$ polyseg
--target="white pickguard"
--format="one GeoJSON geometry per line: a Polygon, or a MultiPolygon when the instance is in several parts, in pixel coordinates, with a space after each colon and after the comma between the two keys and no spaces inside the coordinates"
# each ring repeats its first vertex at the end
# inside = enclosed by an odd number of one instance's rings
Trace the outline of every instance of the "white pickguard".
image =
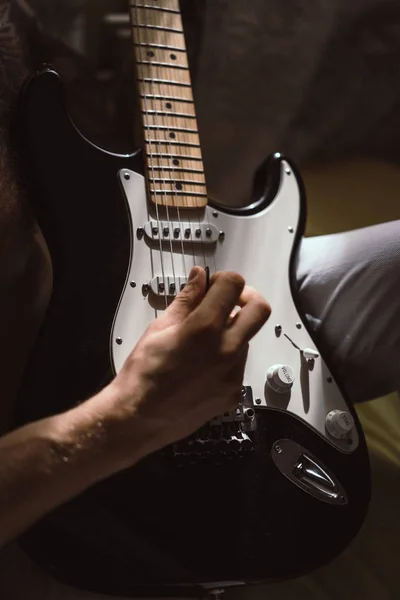
{"type": "MultiPolygon", "coordinates": [[[[214,224],[225,233],[224,239],[214,244],[206,257],[210,270],[232,270],[241,273],[248,284],[256,288],[271,304],[272,314],[268,322],[251,342],[244,384],[252,387],[253,399],[262,400],[258,407],[267,406],[292,412],[306,422],[335,446],[345,452],[352,452],[358,446],[358,435],[355,427],[350,439],[340,440],[332,438],[327,432],[325,426],[326,415],[333,409],[348,410],[346,403],[334,381],[328,382],[331,375],[321,357],[316,359],[313,371],[309,370],[302,355],[283,334],[277,337],[275,331],[276,325],[281,325],[284,332],[302,349],[316,348],[297,312],[291,293],[289,277],[289,263],[300,213],[300,193],[297,181],[288,164],[283,161],[281,167],[281,185],[274,201],[260,213],[250,216],[232,216],[207,207],[202,217],[208,223],[214,224]],[[291,366],[295,373],[295,379],[289,398],[271,392],[266,384],[266,375],[269,367],[279,363],[291,366]],[[303,377],[299,376],[303,365],[303,377]]],[[[144,177],[130,171],[124,170],[119,173],[131,214],[134,241],[131,260],[130,271],[115,319],[111,341],[111,351],[115,372],[119,371],[127,357],[149,324],[157,315],[142,291],[143,284],[149,283],[154,275],[161,275],[160,250],[150,250],[145,239],[139,240],[134,232],[149,220],[144,177]]],[[[194,258],[191,252],[185,258],[186,274],[194,264],[204,265],[203,249],[199,245],[194,258]]],[[[178,250],[173,258],[176,277],[185,275],[182,253],[178,250]]],[[[171,252],[163,251],[163,262],[165,275],[172,275],[171,252]]]]}

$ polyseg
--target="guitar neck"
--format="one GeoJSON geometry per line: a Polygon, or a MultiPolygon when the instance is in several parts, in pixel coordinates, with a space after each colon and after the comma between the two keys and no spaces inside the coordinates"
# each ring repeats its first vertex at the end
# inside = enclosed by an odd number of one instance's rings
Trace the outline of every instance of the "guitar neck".
{"type": "Polygon", "coordinates": [[[207,195],[204,171],[187,54],[180,9],[178,0],[131,0],[131,11],[134,53],[144,142],[146,172],[150,200],[157,205],[185,208],[195,208],[204,207],[207,203],[207,195]]]}

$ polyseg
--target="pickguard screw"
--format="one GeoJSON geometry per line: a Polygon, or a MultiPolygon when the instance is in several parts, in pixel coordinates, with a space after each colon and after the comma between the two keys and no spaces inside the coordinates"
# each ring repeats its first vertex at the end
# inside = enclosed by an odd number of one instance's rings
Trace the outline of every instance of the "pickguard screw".
{"type": "Polygon", "coordinates": [[[327,381],[328,383],[332,383],[333,379],[332,381],[332,377],[327,377],[327,381]]]}
{"type": "Polygon", "coordinates": [[[144,229],[142,227],[138,227],[140,228],[137,228],[137,235],[138,239],[141,239],[143,237],[144,233],[144,229]]]}
{"type": "Polygon", "coordinates": [[[124,179],[126,180],[130,180],[130,176],[129,173],[124,173],[124,179]]]}
{"type": "Polygon", "coordinates": [[[292,226],[289,226],[288,229],[289,232],[292,233],[293,233],[294,230],[292,226]]]}
{"type": "Polygon", "coordinates": [[[291,173],[290,169],[286,168],[285,171],[287,175],[291,175],[291,173]]]}
{"type": "Polygon", "coordinates": [[[275,451],[278,453],[282,453],[282,449],[277,443],[275,446],[275,451]]]}
{"type": "Polygon", "coordinates": [[[135,281],[131,281],[130,284],[131,287],[134,288],[135,288],[137,284],[136,283],[135,281]]]}
{"type": "Polygon", "coordinates": [[[116,343],[119,345],[122,345],[123,341],[121,337],[117,337],[116,339],[116,343]]]}
{"type": "Polygon", "coordinates": [[[261,403],[261,399],[260,398],[256,398],[255,403],[258,405],[262,404],[261,403]]]}
{"type": "Polygon", "coordinates": [[[218,212],[214,210],[212,213],[213,217],[217,218],[218,216],[218,212]]]}
{"type": "Polygon", "coordinates": [[[299,323],[296,323],[296,327],[297,329],[301,329],[302,326],[301,323],[297,322],[299,323]]]}
{"type": "Polygon", "coordinates": [[[219,233],[219,238],[221,241],[224,240],[225,236],[225,232],[221,231],[219,233]]]}
{"type": "Polygon", "coordinates": [[[281,335],[282,331],[282,326],[280,325],[276,325],[275,328],[275,333],[278,338],[281,335]]]}

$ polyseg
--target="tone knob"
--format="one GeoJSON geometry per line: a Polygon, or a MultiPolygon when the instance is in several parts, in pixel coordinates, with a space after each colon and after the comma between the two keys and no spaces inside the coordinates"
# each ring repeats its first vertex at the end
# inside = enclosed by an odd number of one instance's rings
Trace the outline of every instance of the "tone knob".
{"type": "Polygon", "coordinates": [[[333,437],[337,439],[341,439],[351,432],[354,427],[354,420],[352,416],[348,411],[340,410],[336,409],[329,412],[326,417],[326,428],[329,434],[333,437]]]}
{"type": "Polygon", "coordinates": [[[290,366],[279,364],[270,367],[267,374],[267,382],[270,387],[276,392],[281,394],[289,392],[293,384],[295,378],[293,369],[290,366]]]}

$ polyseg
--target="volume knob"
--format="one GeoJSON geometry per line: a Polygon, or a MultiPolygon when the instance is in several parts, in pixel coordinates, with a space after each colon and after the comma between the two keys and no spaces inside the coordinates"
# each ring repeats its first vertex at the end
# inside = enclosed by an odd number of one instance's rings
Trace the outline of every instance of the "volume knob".
{"type": "Polygon", "coordinates": [[[281,394],[289,392],[293,384],[295,378],[293,369],[290,366],[279,364],[270,367],[267,373],[267,382],[270,387],[276,392],[281,394]]]}
{"type": "Polygon", "coordinates": [[[336,409],[329,412],[326,417],[326,428],[329,434],[333,437],[337,439],[341,439],[351,432],[354,427],[354,420],[351,414],[347,411],[340,410],[336,409]]]}

